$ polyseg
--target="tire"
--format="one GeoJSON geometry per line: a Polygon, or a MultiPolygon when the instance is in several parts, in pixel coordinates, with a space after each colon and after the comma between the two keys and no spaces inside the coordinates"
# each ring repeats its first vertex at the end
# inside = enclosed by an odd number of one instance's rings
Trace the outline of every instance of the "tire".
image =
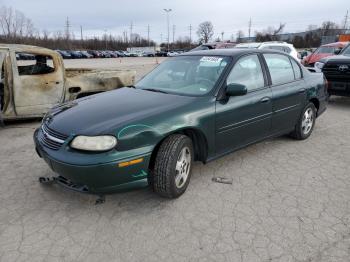
{"type": "Polygon", "coordinates": [[[312,103],[308,103],[304,109],[303,110],[295,127],[295,129],[291,134],[292,137],[298,140],[304,140],[308,138],[311,134],[314,128],[316,119],[316,113],[317,111],[315,105],[312,103]]]}
{"type": "Polygon", "coordinates": [[[153,186],[153,190],[160,196],[168,198],[177,198],[185,192],[190,180],[193,162],[193,147],[191,139],[184,135],[178,134],[174,134],[164,140],[159,149],[156,156],[150,184],[153,186]]]}

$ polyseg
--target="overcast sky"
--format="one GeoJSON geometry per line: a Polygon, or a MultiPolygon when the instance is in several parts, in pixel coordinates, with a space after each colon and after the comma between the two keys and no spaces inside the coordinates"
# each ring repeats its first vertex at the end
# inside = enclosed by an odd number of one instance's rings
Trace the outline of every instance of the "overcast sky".
{"type": "Polygon", "coordinates": [[[21,11],[34,22],[35,27],[40,30],[63,31],[66,18],[68,15],[71,25],[71,30],[75,32],[76,36],[80,36],[80,24],[83,28],[84,36],[101,36],[104,32],[121,35],[125,30],[129,33],[131,21],[134,25],[133,31],[145,37],[147,36],[147,26],[150,25],[150,38],[160,42],[162,33],[164,42],[167,36],[166,15],[162,8],[171,8],[170,18],[171,32],[172,25],[176,25],[175,38],[182,36],[189,36],[189,25],[193,25],[192,38],[197,39],[195,32],[199,23],[208,20],[214,24],[215,38],[224,32],[224,39],[231,39],[231,34],[235,36],[238,30],[243,30],[246,36],[248,35],[248,23],[250,16],[252,20],[252,32],[271,26],[277,27],[280,22],[287,23],[284,32],[297,32],[304,31],[307,26],[311,24],[318,25],[327,19],[339,23],[343,23],[346,10],[350,8],[350,0],[295,0],[291,1],[273,0],[248,0],[244,1],[224,0],[197,0],[193,1],[187,0],[124,0],[101,0],[97,1],[71,0],[0,0],[0,5],[10,6],[21,11]]]}

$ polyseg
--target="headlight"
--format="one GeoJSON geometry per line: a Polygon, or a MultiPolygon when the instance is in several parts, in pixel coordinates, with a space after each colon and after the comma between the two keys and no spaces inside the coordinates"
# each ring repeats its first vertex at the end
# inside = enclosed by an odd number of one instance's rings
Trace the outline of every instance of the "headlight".
{"type": "Polygon", "coordinates": [[[109,150],[113,148],[117,145],[117,140],[114,136],[110,136],[106,135],[107,136],[78,136],[74,138],[70,145],[73,148],[81,150],[90,151],[105,151],[109,150]]]}
{"type": "Polygon", "coordinates": [[[321,69],[324,67],[325,63],[321,62],[316,62],[315,65],[316,68],[321,69]]]}

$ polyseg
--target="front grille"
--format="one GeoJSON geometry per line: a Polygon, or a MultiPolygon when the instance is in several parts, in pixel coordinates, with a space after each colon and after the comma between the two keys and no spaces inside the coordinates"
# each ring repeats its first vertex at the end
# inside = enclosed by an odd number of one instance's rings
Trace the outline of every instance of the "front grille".
{"type": "Polygon", "coordinates": [[[64,142],[68,137],[69,136],[65,135],[53,130],[50,128],[44,123],[41,127],[41,131],[39,134],[38,138],[41,143],[45,146],[53,150],[57,150],[62,146],[64,142]]]}
{"type": "Polygon", "coordinates": [[[346,80],[350,79],[350,70],[340,71],[339,68],[340,65],[348,65],[350,68],[350,64],[346,63],[327,63],[322,70],[327,79],[332,81],[333,80],[346,80]]]}

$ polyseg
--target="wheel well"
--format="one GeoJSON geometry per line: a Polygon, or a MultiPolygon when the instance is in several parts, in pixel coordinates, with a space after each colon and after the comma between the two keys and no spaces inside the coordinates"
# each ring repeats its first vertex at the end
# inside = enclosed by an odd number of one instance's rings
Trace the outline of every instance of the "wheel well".
{"type": "Polygon", "coordinates": [[[194,160],[197,161],[202,161],[204,164],[206,160],[208,152],[208,145],[207,140],[204,134],[200,131],[192,128],[187,128],[189,129],[185,129],[179,130],[170,134],[169,134],[160,141],[153,150],[150,161],[150,169],[153,169],[156,156],[159,149],[159,148],[165,139],[171,135],[176,134],[182,134],[187,136],[192,140],[194,151],[194,160]]]}
{"type": "Polygon", "coordinates": [[[319,108],[319,104],[320,104],[318,99],[317,98],[314,98],[310,99],[310,102],[312,102],[316,108],[318,112],[319,108]]]}

